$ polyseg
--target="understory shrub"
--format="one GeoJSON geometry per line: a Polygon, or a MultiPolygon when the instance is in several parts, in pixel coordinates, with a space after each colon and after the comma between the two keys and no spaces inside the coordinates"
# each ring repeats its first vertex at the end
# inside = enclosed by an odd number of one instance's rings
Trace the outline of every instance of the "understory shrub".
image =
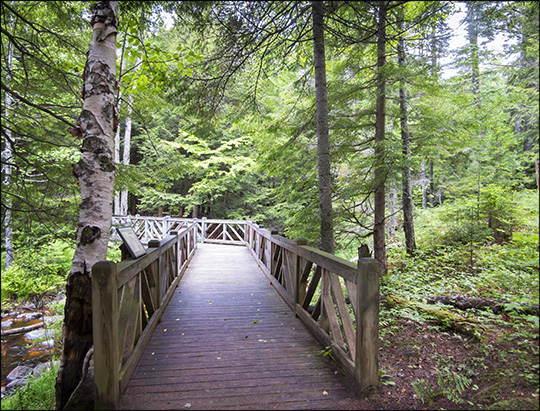
{"type": "Polygon", "coordinates": [[[36,296],[40,296],[49,292],[55,292],[65,285],[65,281],[71,266],[74,250],[73,246],[61,240],[57,240],[39,249],[30,249],[28,248],[18,249],[14,261],[8,269],[3,271],[2,276],[2,298],[28,299],[36,296]]]}

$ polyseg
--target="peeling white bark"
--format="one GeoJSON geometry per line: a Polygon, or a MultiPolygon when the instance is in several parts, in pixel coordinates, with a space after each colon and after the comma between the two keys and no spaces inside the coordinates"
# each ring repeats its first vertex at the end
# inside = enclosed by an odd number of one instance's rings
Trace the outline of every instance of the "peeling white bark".
{"type": "MultiPolygon", "coordinates": [[[[70,406],[92,409],[94,404],[73,404],[73,395],[81,380],[85,357],[92,348],[92,324],[91,269],[96,262],[106,258],[112,215],[112,206],[114,182],[114,129],[117,123],[115,106],[116,64],[116,29],[118,25],[118,1],[101,1],[94,5],[92,18],[93,36],[90,46],[84,73],[83,106],[78,122],[82,137],[81,159],[73,168],[74,173],[79,180],[81,196],[76,248],[66,287],[66,298],[62,355],[56,389],[57,409],[62,410],[71,396],[70,406]]],[[[76,398],[92,398],[93,396],[83,395],[76,398]]]]}

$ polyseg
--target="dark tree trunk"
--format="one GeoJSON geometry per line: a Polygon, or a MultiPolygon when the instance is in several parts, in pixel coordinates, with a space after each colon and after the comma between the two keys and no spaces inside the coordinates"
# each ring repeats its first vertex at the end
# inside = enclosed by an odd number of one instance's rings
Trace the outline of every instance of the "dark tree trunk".
{"type": "Polygon", "coordinates": [[[116,77],[116,32],[118,24],[118,1],[102,1],[92,6],[93,15],[91,20],[93,35],[84,72],[83,107],[78,123],[82,137],[81,159],[73,168],[75,176],[79,179],[81,194],[77,243],[70,273],[67,280],[61,363],[56,383],[56,406],[58,410],[69,409],[93,409],[93,366],[92,355],[93,349],[91,283],[91,267],[97,262],[106,258],[111,223],[114,179],[114,136],[117,119],[114,105],[116,77]]]}
{"type": "MultiPolygon", "coordinates": [[[[401,78],[399,90],[400,120],[402,144],[402,151],[405,166],[402,171],[402,196],[404,223],[403,222],[405,236],[406,250],[409,255],[413,255],[416,249],[413,213],[412,188],[410,165],[410,134],[408,124],[408,101],[407,92],[405,88],[405,81],[401,78]]],[[[404,36],[401,34],[398,44],[398,63],[401,69],[405,71],[406,63],[406,58],[404,42],[404,36]]],[[[403,6],[399,9],[398,22],[398,31],[403,32],[403,6]]]]}
{"type": "Polygon", "coordinates": [[[386,119],[386,101],[385,97],[386,89],[386,83],[383,72],[386,61],[386,26],[387,6],[385,1],[379,1],[379,8],[377,50],[377,69],[378,67],[377,80],[376,113],[375,136],[375,164],[374,175],[375,187],[374,202],[375,206],[374,215],[374,256],[382,265],[382,272],[386,273],[387,263],[385,236],[385,192],[386,168],[384,157],[385,123],[386,119]]]}
{"type": "Polygon", "coordinates": [[[420,166],[420,177],[422,193],[422,209],[426,209],[427,207],[427,188],[428,182],[426,177],[425,168],[425,160],[422,160],[420,166]]]}
{"type": "Polygon", "coordinates": [[[323,1],[312,1],[313,25],[314,49],[315,86],[316,92],[317,134],[318,152],[318,177],[320,210],[321,224],[320,228],[321,236],[321,249],[330,253],[334,253],[333,222],[332,197],[330,163],[330,152],[328,118],[326,77],[325,62],[324,30],[323,21],[323,1]]]}
{"type": "Polygon", "coordinates": [[[432,158],[430,161],[430,174],[429,178],[430,190],[430,204],[433,209],[435,201],[434,181],[434,166],[432,158]]]}

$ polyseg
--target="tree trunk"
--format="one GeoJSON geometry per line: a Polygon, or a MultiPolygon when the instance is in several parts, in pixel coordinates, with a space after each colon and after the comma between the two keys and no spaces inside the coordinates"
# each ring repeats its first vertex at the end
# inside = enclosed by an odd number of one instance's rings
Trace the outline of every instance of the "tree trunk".
{"type": "Polygon", "coordinates": [[[86,376],[93,343],[92,333],[91,269],[95,262],[106,259],[111,224],[114,178],[114,136],[117,120],[114,103],[116,76],[116,32],[118,24],[118,1],[102,1],[92,6],[92,19],[93,34],[84,73],[83,106],[78,122],[82,136],[81,159],[73,168],[80,183],[81,199],[77,237],[77,243],[70,273],[67,280],[62,355],[56,385],[56,406],[58,410],[82,408],[93,409],[93,385],[93,374],[87,383],[86,376]]]}
{"type": "Polygon", "coordinates": [[[540,163],[537,158],[536,161],[536,192],[539,193],[540,193],[540,163]]]}
{"type": "MultiPolygon", "coordinates": [[[[402,171],[402,196],[404,223],[404,232],[405,236],[406,250],[409,255],[413,255],[416,249],[413,213],[412,188],[410,165],[411,156],[410,149],[410,134],[408,126],[408,98],[404,80],[401,78],[399,89],[400,120],[402,144],[402,151],[405,166],[402,171]]],[[[398,65],[404,71],[406,67],[406,58],[404,40],[404,36],[401,34],[398,44],[398,65]]],[[[403,6],[399,8],[398,22],[398,31],[403,32],[403,6]]]]}
{"type": "Polygon", "coordinates": [[[436,75],[438,70],[437,69],[438,64],[437,59],[437,40],[436,42],[437,34],[437,29],[435,24],[433,24],[431,30],[430,35],[431,57],[431,75],[434,76],[436,75]]]}
{"type": "MultiPolygon", "coordinates": [[[[132,128],[132,121],[131,117],[133,100],[133,95],[129,92],[128,99],[128,112],[126,117],[125,126],[124,143],[123,148],[122,163],[126,166],[130,164],[131,136],[132,128]]],[[[128,201],[129,195],[128,190],[123,190],[120,195],[120,207],[121,215],[128,215],[128,201]]],[[[135,67],[139,67],[139,65],[142,59],[139,57],[137,57],[135,63],[135,67]]],[[[140,37],[142,38],[142,33],[140,33],[140,37]]],[[[134,89],[135,87],[131,88],[134,89]]]]}
{"type": "Polygon", "coordinates": [[[316,101],[317,127],[318,159],[318,177],[321,223],[320,227],[321,235],[321,249],[330,253],[334,253],[333,222],[332,197],[331,184],[330,153],[327,99],[326,72],[325,63],[324,29],[323,20],[323,1],[312,1],[313,25],[314,47],[314,58],[316,101]]]}
{"type": "MultiPolygon", "coordinates": [[[[120,125],[115,133],[114,144],[114,164],[120,164],[120,125]]],[[[115,193],[113,202],[114,206],[114,215],[121,215],[121,197],[119,192],[115,193]]],[[[118,103],[118,111],[119,113],[120,103],[118,103]]]]}
{"type": "Polygon", "coordinates": [[[375,126],[375,159],[374,178],[375,186],[374,203],[375,207],[374,214],[374,256],[382,265],[382,273],[386,273],[387,265],[387,261],[385,239],[385,188],[386,170],[384,158],[385,123],[386,119],[386,101],[385,97],[386,89],[386,83],[383,72],[386,61],[386,24],[387,6],[385,1],[379,1],[379,8],[377,51],[377,66],[378,70],[377,77],[376,115],[375,126]]]}
{"type": "MultiPolygon", "coordinates": [[[[3,222],[5,255],[4,265],[6,269],[13,263],[12,218],[11,210],[12,204],[10,194],[3,196],[2,194],[5,210],[3,222]]],[[[1,155],[3,164],[2,171],[4,178],[2,184],[5,189],[9,189],[11,182],[12,165],[13,153],[11,145],[13,139],[10,127],[6,127],[3,131],[5,133],[4,144],[4,148],[1,155]]],[[[6,73],[4,81],[9,86],[10,74],[12,68],[13,48],[12,42],[8,40],[7,50],[6,73]]],[[[13,101],[12,96],[6,91],[4,94],[4,117],[7,121],[10,115],[10,112],[13,101]]],[[[11,25],[11,17],[9,23],[11,25]]]]}
{"type": "Polygon", "coordinates": [[[430,206],[433,208],[435,204],[435,200],[434,181],[434,166],[432,158],[430,161],[429,184],[430,186],[430,206]]]}
{"type": "MultiPolygon", "coordinates": [[[[130,157],[131,135],[132,126],[131,113],[131,106],[133,99],[131,93],[128,97],[128,112],[125,123],[125,129],[123,151],[122,161],[123,165],[130,165],[130,157]]],[[[120,195],[120,209],[121,215],[127,215],[128,209],[128,190],[123,190],[120,195]]]]}
{"type": "Polygon", "coordinates": [[[420,172],[421,176],[420,177],[420,181],[422,192],[422,209],[426,209],[427,207],[427,184],[428,184],[426,176],[425,167],[425,162],[423,159],[421,162],[420,168],[420,172]]]}
{"type": "Polygon", "coordinates": [[[396,228],[396,200],[397,196],[395,184],[395,180],[392,178],[390,185],[390,207],[389,211],[390,215],[390,219],[388,229],[388,237],[392,243],[396,236],[395,232],[396,228]]]}

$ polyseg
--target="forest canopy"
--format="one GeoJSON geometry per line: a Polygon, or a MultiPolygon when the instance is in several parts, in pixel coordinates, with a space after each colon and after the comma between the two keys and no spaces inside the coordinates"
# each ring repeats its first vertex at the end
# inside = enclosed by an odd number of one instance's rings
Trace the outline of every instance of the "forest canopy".
{"type": "MultiPolygon", "coordinates": [[[[327,2],[324,9],[324,30],[331,195],[336,247],[340,249],[351,243],[370,242],[373,234],[374,194],[381,185],[386,187],[385,227],[389,241],[402,230],[400,212],[408,196],[402,188],[405,176],[414,211],[479,197],[476,213],[497,238],[503,236],[509,193],[537,187],[538,131],[538,6],[533,2],[389,2],[387,7],[384,66],[377,65],[378,2],[327,2]],[[384,140],[376,141],[376,98],[383,79],[385,87],[384,140]]],[[[119,2],[116,106],[119,120],[115,142],[115,214],[166,215],[178,217],[249,218],[292,237],[304,237],[320,245],[318,181],[317,123],[310,2],[119,2]]],[[[88,3],[80,2],[11,2],[2,6],[2,175],[3,181],[2,216],[5,227],[12,226],[14,243],[44,244],[52,238],[73,238],[79,198],[77,183],[71,168],[79,159],[80,136],[76,132],[89,31],[88,3]]]]}

